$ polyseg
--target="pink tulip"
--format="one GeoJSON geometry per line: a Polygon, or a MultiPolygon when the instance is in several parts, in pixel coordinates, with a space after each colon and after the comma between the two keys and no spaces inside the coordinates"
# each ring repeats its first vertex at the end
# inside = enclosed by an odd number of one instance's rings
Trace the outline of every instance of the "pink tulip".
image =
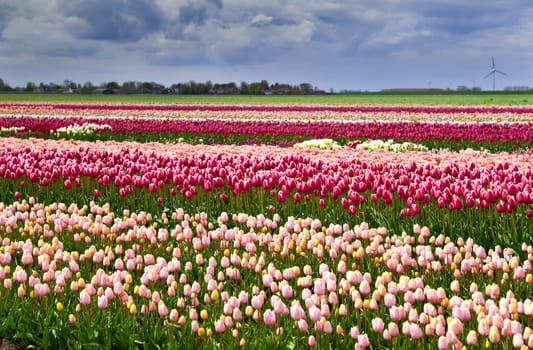
{"type": "Polygon", "coordinates": [[[298,301],[293,301],[290,308],[290,314],[292,319],[296,321],[302,319],[306,317],[305,311],[303,309],[298,301]]]}
{"type": "Polygon", "coordinates": [[[518,333],[515,333],[512,338],[512,341],[513,347],[517,348],[521,348],[524,344],[524,341],[522,335],[518,333]]]}
{"type": "Polygon", "coordinates": [[[447,337],[443,336],[440,336],[438,339],[438,349],[440,350],[444,350],[448,349],[448,345],[449,346],[447,337]]]}
{"type": "Polygon", "coordinates": [[[316,338],[312,335],[310,335],[308,339],[308,345],[312,347],[316,345],[316,338]]]}
{"type": "Polygon", "coordinates": [[[328,334],[331,334],[333,332],[333,328],[331,323],[330,321],[326,321],[323,325],[323,331],[328,334]]]}
{"type": "Polygon", "coordinates": [[[224,316],[223,319],[224,319],[224,323],[226,328],[230,328],[233,327],[234,324],[233,319],[231,316],[224,316]]]}
{"type": "Polygon", "coordinates": [[[404,295],[404,301],[409,304],[413,304],[416,300],[415,294],[410,290],[408,290],[404,295]]]}
{"type": "Polygon", "coordinates": [[[214,322],[214,326],[215,332],[220,333],[226,332],[225,331],[226,327],[224,321],[223,321],[219,319],[214,322]]]}
{"type": "Polygon", "coordinates": [[[192,320],[198,320],[198,311],[194,308],[190,308],[189,311],[189,318],[192,320]]]}
{"type": "Polygon", "coordinates": [[[455,293],[459,293],[460,289],[460,286],[459,281],[455,280],[453,280],[450,285],[450,289],[455,293]]]}
{"type": "Polygon", "coordinates": [[[139,296],[146,298],[149,298],[150,292],[146,285],[142,284],[139,288],[139,296]]]}
{"type": "Polygon", "coordinates": [[[489,333],[489,341],[494,344],[498,343],[500,340],[500,332],[498,328],[494,325],[493,324],[490,328],[489,333]]]}
{"type": "Polygon", "coordinates": [[[267,288],[271,288],[270,287],[273,282],[273,278],[270,274],[266,274],[262,276],[263,285],[267,288]]]}
{"type": "Polygon", "coordinates": [[[297,321],[297,326],[298,330],[303,332],[307,331],[308,327],[308,325],[305,319],[303,318],[302,318],[297,321]]]}
{"type": "Polygon", "coordinates": [[[486,319],[484,318],[478,321],[478,330],[479,334],[484,336],[488,336],[490,332],[490,327],[486,319]]]}
{"type": "Polygon", "coordinates": [[[232,314],[232,316],[233,320],[237,321],[241,321],[243,317],[242,312],[239,308],[234,308],[232,314]]]}
{"type": "Polygon", "coordinates": [[[459,319],[455,318],[451,318],[453,319],[449,322],[448,327],[449,331],[453,332],[453,334],[458,335],[462,333],[464,328],[463,324],[462,323],[459,319]]]}
{"type": "Polygon", "coordinates": [[[371,322],[372,326],[372,330],[375,332],[383,332],[384,328],[384,322],[381,318],[377,317],[375,318],[373,318],[371,322]]]}
{"type": "Polygon", "coordinates": [[[263,315],[263,319],[265,323],[266,324],[270,326],[274,325],[276,322],[276,315],[274,311],[270,309],[266,309],[263,315]]]}
{"type": "Polygon", "coordinates": [[[163,317],[168,315],[169,313],[169,311],[167,307],[164,303],[165,302],[159,301],[158,304],[158,314],[163,317]]]}
{"type": "Polygon", "coordinates": [[[396,304],[396,298],[394,294],[390,293],[386,293],[384,297],[384,303],[387,308],[390,308],[396,304]]]}
{"type": "Polygon", "coordinates": [[[22,255],[21,262],[21,263],[25,265],[29,265],[33,263],[33,257],[31,253],[25,253],[22,255]]]}
{"type": "Polygon", "coordinates": [[[322,316],[321,311],[319,308],[314,305],[313,305],[308,309],[310,319],[315,322],[319,320],[322,316]]]}
{"type": "Polygon", "coordinates": [[[351,327],[350,331],[350,335],[353,339],[357,339],[360,334],[359,328],[356,326],[352,326],[354,327],[351,327]]]}
{"type": "Polygon", "coordinates": [[[399,328],[397,324],[393,322],[392,322],[388,324],[387,329],[391,337],[395,337],[395,336],[399,335],[399,328]]]}
{"type": "Polygon", "coordinates": [[[345,304],[340,304],[339,307],[339,311],[338,311],[340,316],[346,316],[348,314],[348,310],[345,304]]]}
{"type": "Polygon", "coordinates": [[[198,322],[199,321],[193,320],[191,323],[191,330],[193,333],[197,333],[199,328],[200,328],[200,326],[198,322]]]}
{"type": "Polygon", "coordinates": [[[108,307],[108,300],[106,296],[104,295],[100,296],[98,296],[97,303],[98,308],[105,309],[108,307]]]}
{"type": "Polygon", "coordinates": [[[287,284],[285,284],[281,286],[281,293],[283,297],[287,299],[291,298],[293,294],[293,290],[291,286],[287,284]]]}
{"type": "Polygon", "coordinates": [[[316,279],[314,282],[314,288],[313,290],[315,294],[320,295],[324,295],[325,293],[326,288],[326,284],[324,280],[322,279],[316,279]]]}
{"type": "Polygon", "coordinates": [[[405,316],[405,310],[401,307],[393,306],[389,309],[389,313],[391,320],[396,321],[398,321],[404,318],[405,316]]]}
{"type": "MultiPolygon", "coordinates": [[[[50,293],[50,288],[48,284],[44,283],[37,283],[34,288],[36,296],[42,296],[46,295],[50,293]]],[[[12,281],[8,279],[7,279],[3,281],[5,286],[6,281],[12,281]]]]}
{"type": "Polygon", "coordinates": [[[264,303],[264,299],[262,295],[254,295],[251,300],[251,304],[254,309],[261,309],[264,303]]]}
{"type": "Polygon", "coordinates": [[[238,299],[240,304],[244,304],[248,303],[248,292],[242,291],[239,294],[238,299]]]}
{"type": "Polygon", "coordinates": [[[363,280],[360,285],[359,288],[359,292],[360,290],[361,294],[366,295],[370,293],[370,287],[369,283],[365,280],[363,280]]]}
{"type": "Polygon", "coordinates": [[[360,347],[364,348],[370,345],[370,341],[368,335],[366,334],[360,334],[357,338],[357,342],[360,347]]]}
{"type": "Polygon", "coordinates": [[[90,295],[85,289],[80,292],[80,297],[79,297],[81,305],[86,305],[90,304],[90,295]]]}
{"type": "Polygon", "coordinates": [[[178,311],[175,309],[171,309],[169,315],[169,320],[173,322],[174,322],[178,321],[179,315],[178,311]]]}
{"type": "Polygon", "coordinates": [[[410,336],[414,339],[418,339],[424,336],[424,334],[419,325],[415,323],[411,323],[409,326],[409,332],[410,336]]]}
{"type": "Polygon", "coordinates": [[[13,274],[13,280],[17,282],[22,283],[26,281],[27,279],[27,275],[26,271],[18,266],[17,267],[14,273],[13,274]]]}
{"type": "Polygon", "coordinates": [[[452,315],[453,317],[462,321],[466,321],[470,320],[471,317],[470,310],[465,307],[459,306],[461,307],[454,307],[452,310],[452,315]]]}

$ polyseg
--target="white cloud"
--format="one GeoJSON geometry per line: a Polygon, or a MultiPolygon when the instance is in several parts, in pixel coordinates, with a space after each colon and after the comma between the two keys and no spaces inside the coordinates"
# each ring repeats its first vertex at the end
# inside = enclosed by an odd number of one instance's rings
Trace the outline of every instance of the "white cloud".
{"type": "Polygon", "coordinates": [[[257,26],[259,27],[267,25],[271,23],[273,18],[272,16],[267,16],[263,14],[258,14],[252,18],[251,22],[250,22],[252,26],[257,26]]]}

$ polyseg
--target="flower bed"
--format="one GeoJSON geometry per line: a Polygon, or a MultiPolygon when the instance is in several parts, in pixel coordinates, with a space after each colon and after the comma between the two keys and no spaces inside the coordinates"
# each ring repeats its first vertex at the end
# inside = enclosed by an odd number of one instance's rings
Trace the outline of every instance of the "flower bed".
{"type": "MultiPolygon", "coordinates": [[[[360,122],[255,120],[165,119],[167,118],[92,117],[11,116],[0,117],[0,128],[24,128],[27,132],[49,137],[57,137],[55,130],[83,124],[105,125],[111,127],[111,133],[100,133],[111,138],[126,135],[152,135],[158,138],[182,138],[187,135],[203,135],[219,144],[232,135],[244,135],[260,144],[263,139],[280,138],[296,143],[293,139],[304,138],[318,139],[331,138],[344,142],[355,139],[383,139],[406,140],[410,142],[426,143],[440,148],[454,144],[462,148],[466,144],[474,146],[478,144],[499,149],[533,147],[533,123],[442,123],[420,122],[382,122],[378,121],[360,122]]],[[[74,137],[74,135],[65,135],[60,136],[74,137]]]]}
{"type": "Polygon", "coordinates": [[[58,200],[68,202],[75,198],[94,198],[112,203],[114,208],[122,210],[131,205],[147,210],[155,205],[171,207],[179,206],[189,210],[200,208],[259,214],[270,208],[277,208],[283,216],[298,215],[340,221],[349,220],[353,217],[400,232],[420,219],[432,229],[439,229],[454,235],[476,235],[480,243],[518,244],[531,238],[531,231],[519,230],[517,226],[530,228],[533,211],[533,173],[531,169],[531,155],[489,154],[471,151],[458,154],[445,151],[437,153],[412,151],[403,153],[357,150],[347,147],[324,150],[313,148],[298,148],[286,149],[270,146],[193,146],[186,144],[167,145],[161,151],[161,144],[115,143],[98,143],[9,139],[14,143],[0,152],[0,175],[4,180],[4,189],[0,197],[5,202],[16,198],[32,196],[44,201],[58,200]]]}
{"type": "MultiPolygon", "coordinates": [[[[42,204],[31,198],[1,207],[3,247],[0,256],[0,293],[9,303],[0,304],[0,313],[9,317],[23,316],[10,331],[31,330],[37,344],[52,348],[95,342],[114,347],[152,346],[165,343],[175,347],[202,347],[277,346],[302,348],[307,346],[364,348],[371,343],[394,348],[409,347],[414,340],[421,346],[445,348],[458,344],[511,346],[532,345],[531,321],[533,314],[533,304],[528,297],[532,282],[531,259],[522,263],[509,249],[486,250],[470,239],[454,241],[443,235],[433,235],[428,228],[415,225],[409,234],[392,235],[384,228],[372,228],[367,225],[331,224],[325,226],[319,219],[272,216],[222,213],[215,219],[203,212],[191,215],[179,208],[172,212],[112,212],[108,204],[101,206],[91,203],[82,207],[58,203],[42,204]],[[34,321],[42,318],[48,322],[45,329],[35,326],[34,321]]],[[[523,244],[522,250],[532,256],[533,247],[523,244]]]]}
{"type": "Polygon", "coordinates": [[[393,139],[397,142],[417,142],[428,148],[447,148],[458,150],[468,147],[493,151],[515,151],[533,147],[532,142],[533,108],[517,106],[473,106],[469,107],[439,106],[360,106],[326,105],[242,105],[220,104],[165,105],[149,104],[92,104],[0,103],[0,127],[21,127],[28,133],[44,137],[56,137],[53,131],[62,128],[82,124],[110,125],[112,131],[89,136],[79,135],[67,135],[81,139],[94,140],[94,138],[145,141],[166,141],[184,140],[192,143],[271,144],[289,146],[311,139],[331,138],[343,145],[357,140],[376,139],[393,139]]]}
{"type": "MultiPolygon", "coordinates": [[[[199,106],[69,105],[2,104],[2,108],[25,114],[0,117],[0,127],[24,127],[5,131],[21,137],[0,137],[0,336],[49,349],[97,345],[107,348],[308,348],[381,348],[385,349],[430,348],[533,348],[533,303],[530,298],[533,281],[533,172],[531,151],[505,152],[430,150],[411,144],[398,153],[391,142],[367,149],[332,139],[291,141],[301,147],[265,146],[267,135],[286,133],[311,137],[351,137],[401,132],[412,142],[440,132],[445,141],[467,132],[470,140],[529,138],[530,122],[504,123],[454,123],[372,122],[271,120],[172,119],[167,113],[190,111],[199,106]],[[241,133],[255,136],[257,145],[217,145],[152,142],[118,142],[120,133],[160,133],[164,131],[197,135],[241,133]],[[106,131],[82,128],[88,122],[99,128],[109,124],[109,141],[56,140],[30,137],[39,133],[48,139],[61,128],[78,124],[77,132],[59,135],[67,139],[81,131],[88,137],[102,136],[106,131]],[[135,119],[117,115],[130,112],[139,114],[135,119]],[[111,116],[88,116],[96,110],[111,116]],[[161,111],[160,117],[139,117],[161,111]],[[39,108],[36,116],[26,111],[39,108]]],[[[276,113],[330,113],[414,113],[513,114],[526,119],[530,109],[447,109],[414,107],[400,109],[329,106],[241,106],[244,111],[276,113]]],[[[240,113],[238,106],[201,106],[201,112],[240,113]]]]}

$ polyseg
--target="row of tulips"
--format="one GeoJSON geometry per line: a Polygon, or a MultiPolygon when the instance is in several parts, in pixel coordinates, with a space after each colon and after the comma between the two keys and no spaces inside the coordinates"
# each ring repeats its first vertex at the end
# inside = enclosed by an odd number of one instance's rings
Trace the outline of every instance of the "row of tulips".
{"type": "Polygon", "coordinates": [[[260,144],[262,137],[277,136],[303,137],[316,139],[325,138],[334,138],[339,140],[366,139],[384,139],[405,140],[413,142],[429,141],[482,142],[494,143],[500,142],[511,143],[517,146],[530,146],[533,139],[533,123],[443,123],[421,122],[386,122],[382,121],[354,122],[315,121],[247,120],[174,119],[154,118],[98,117],[10,116],[0,116],[0,127],[4,128],[21,127],[28,131],[44,134],[76,124],[81,125],[87,123],[101,125],[109,125],[113,133],[123,134],[130,133],[136,134],[140,133],[161,134],[175,133],[216,135],[223,136],[237,134],[257,138],[260,144]]]}
{"type": "Polygon", "coordinates": [[[45,348],[83,347],[99,344],[104,348],[285,348],[369,348],[392,349],[420,347],[438,349],[486,348],[533,349],[533,302],[530,298],[533,286],[533,246],[524,244],[520,248],[527,258],[521,261],[511,250],[499,247],[487,250],[470,239],[454,239],[417,225],[402,234],[392,234],[385,228],[373,228],[364,223],[325,224],[318,219],[290,217],[284,220],[277,214],[268,215],[188,213],[181,208],[170,212],[112,212],[110,205],[41,203],[32,198],[0,205],[0,331],[45,348]]]}
{"type": "Polygon", "coordinates": [[[99,146],[89,143],[80,143],[74,149],[71,142],[62,141],[52,142],[10,139],[14,142],[0,151],[0,176],[3,180],[2,202],[34,195],[40,200],[71,200],[75,198],[95,198],[113,203],[114,208],[125,209],[132,205],[137,208],[149,209],[155,205],[170,207],[181,206],[187,209],[204,208],[207,212],[211,210],[244,211],[257,214],[276,209],[286,217],[293,215],[316,217],[325,220],[347,220],[354,216],[374,224],[381,224],[400,232],[416,220],[427,222],[429,227],[458,235],[476,233],[481,243],[497,242],[517,245],[532,238],[531,233],[533,210],[533,172],[530,155],[492,155],[476,152],[462,153],[463,159],[454,153],[406,152],[395,156],[395,162],[385,157],[386,151],[380,151],[381,157],[371,152],[344,147],[329,150],[291,149],[281,155],[281,148],[264,146],[258,149],[263,155],[248,154],[250,148],[177,145],[168,145],[164,151],[153,151],[161,145],[104,143],[99,146]],[[422,161],[424,157],[433,158],[434,163],[422,161]],[[486,165],[478,159],[482,157],[488,157],[486,165]],[[451,157],[451,162],[446,163],[446,153],[451,157]],[[419,156],[419,163],[413,161],[415,155],[419,156]]]}
{"type": "Polygon", "coordinates": [[[0,108],[35,107],[45,108],[51,110],[82,110],[93,109],[120,110],[145,110],[168,111],[189,111],[193,110],[212,111],[243,111],[247,110],[260,111],[312,112],[326,111],[341,112],[396,112],[433,113],[437,114],[446,113],[502,113],[525,114],[533,114],[533,107],[527,106],[509,106],[485,105],[481,106],[409,105],[338,105],[316,104],[196,104],[150,104],[110,103],[106,104],[86,103],[33,103],[1,102],[0,108]]]}
{"type": "Polygon", "coordinates": [[[436,122],[533,122],[533,109],[529,107],[487,106],[476,107],[442,106],[340,106],[306,105],[297,107],[289,105],[272,106],[258,105],[228,105],[206,104],[186,105],[180,104],[172,105],[136,104],[132,105],[114,104],[40,104],[0,103],[0,113],[6,115],[39,115],[62,116],[100,116],[133,117],[177,118],[194,119],[212,119],[269,120],[296,120],[337,121],[413,121],[436,122]]]}

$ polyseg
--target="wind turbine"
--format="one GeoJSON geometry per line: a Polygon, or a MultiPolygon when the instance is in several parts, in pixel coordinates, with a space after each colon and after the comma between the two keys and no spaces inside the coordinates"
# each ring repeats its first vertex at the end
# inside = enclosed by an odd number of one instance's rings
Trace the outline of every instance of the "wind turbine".
{"type": "Polygon", "coordinates": [[[496,74],[498,73],[506,76],[507,74],[501,71],[496,69],[495,65],[494,56],[492,56],[492,67],[488,74],[483,78],[485,79],[492,75],[493,81],[493,91],[495,91],[495,86],[496,74]]]}

